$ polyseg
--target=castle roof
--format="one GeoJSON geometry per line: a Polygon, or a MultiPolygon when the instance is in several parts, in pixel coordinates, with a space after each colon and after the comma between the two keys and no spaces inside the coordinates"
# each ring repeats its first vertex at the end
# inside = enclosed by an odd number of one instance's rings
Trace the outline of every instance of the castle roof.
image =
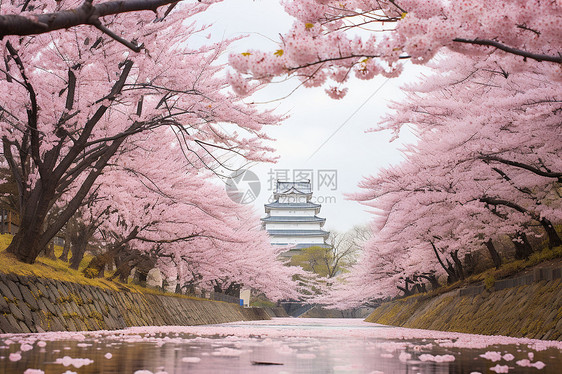
{"type": "Polygon", "coordinates": [[[268,222],[323,222],[327,219],[314,216],[269,216],[267,217],[261,218],[261,221],[268,222]]]}
{"type": "Polygon", "coordinates": [[[318,209],[322,206],[320,204],[310,203],[311,202],[303,203],[280,203],[276,201],[277,202],[274,202],[269,204],[265,204],[265,206],[266,210],[271,208],[278,209],[318,209]]]}

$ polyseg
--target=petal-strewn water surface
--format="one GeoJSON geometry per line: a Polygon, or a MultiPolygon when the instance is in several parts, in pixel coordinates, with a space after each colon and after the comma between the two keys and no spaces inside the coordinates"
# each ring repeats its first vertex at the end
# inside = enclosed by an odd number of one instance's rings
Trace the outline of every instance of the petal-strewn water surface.
{"type": "Polygon", "coordinates": [[[58,373],[105,373],[158,374],[201,373],[454,373],[558,373],[562,365],[562,342],[398,328],[368,323],[358,319],[306,319],[279,318],[269,321],[241,322],[217,325],[193,326],[162,326],[136,327],[118,331],[77,332],[56,332],[37,334],[0,334],[0,373],[58,373]]]}

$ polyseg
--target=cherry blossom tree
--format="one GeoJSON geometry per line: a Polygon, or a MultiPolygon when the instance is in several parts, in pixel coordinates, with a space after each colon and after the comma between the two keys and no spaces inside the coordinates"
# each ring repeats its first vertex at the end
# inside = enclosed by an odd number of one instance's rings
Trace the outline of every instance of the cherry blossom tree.
{"type": "Polygon", "coordinates": [[[423,281],[435,286],[438,277],[446,276],[450,282],[464,278],[468,272],[464,257],[481,248],[487,248],[495,267],[502,265],[492,240],[504,235],[510,235],[518,246],[516,254],[527,258],[533,250],[521,248],[527,234],[537,235],[539,226],[550,247],[561,245],[560,237],[553,224],[562,221],[562,209],[559,192],[561,139],[560,123],[560,82],[549,80],[549,68],[541,66],[531,71],[507,72],[502,69],[502,61],[494,57],[469,61],[464,56],[452,54],[435,66],[437,74],[406,88],[409,98],[393,105],[394,112],[389,114],[376,130],[392,130],[399,136],[401,129],[407,125],[418,137],[418,143],[404,147],[404,162],[382,170],[375,176],[365,178],[360,185],[364,191],[353,196],[374,210],[376,214],[373,224],[374,238],[366,244],[364,258],[346,279],[342,288],[330,296],[340,301],[347,292],[351,298],[350,303],[364,302],[374,297],[385,297],[411,293],[413,287],[423,281]]]}
{"type": "Polygon", "coordinates": [[[490,206],[504,206],[524,214],[541,224],[548,235],[550,247],[562,244],[553,227],[546,217],[550,216],[557,220],[561,219],[557,205],[540,203],[556,192],[556,182],[560,182],[562,166],[558,156],[560,149],[560,82],[550,80],[547,67],[540,67],[532,71],[509,73],[503,69],[501,61],[493,57],[485,60],[468,61],[453,54],[448,61],[438,65],[444,74],[433,77],[421,87],[415,88],[406,105],[396,107],[397,112],[387,117],[381,129],[392,129],[397,135],[404,123],[412,123],[427,145],[445,143],[444,153],[454,149],[455,137],[460,139],[462,147],[457,147],[454,165],[476,163],[472,170],[483,167],[480,161],[484,162],[495,177],[502,181],[497,186],[505,186],[506,191],[495,193],[483,190],[480,201],[490,206]],[[502,199],[502,195],[517,194],[513,199],[502,199]],[[471,108],[479,108],[476,113],[471,108]]]}
{"type": "Polygon", "coordinates": [[[189,48],[190,38],[205,32],[205,27],[185,23],[190,17],[205,10],[213,1],[176,3],[164,8],[158,7],[172,2],[160,1],[132,1],[108,1],[93,5],[92,1],[30,2],[3,2],[1,10],[4,16],[1,20],[5,61],[0,79],[3,95],[0,108],[2,116],[0,129],[3,145],[3,154],[18,187],[21,227],[8,249],[20,260],[31,263],[42,249],[74,214],[108,164],[133,135],[152,132],[161,127],[172,128],[179,140],[176,152],[189,153],[195,149],[210,155],[217,150],[234,153],[253,161],[270,160],[269,149],[260,142],[267,137],[261,132],[264,125],[275,123],[278,118],[244,103],[226,90],[227,86],[216,59],[226,48],[229,40],[196,48],[189,48]],[[66,205],[46,224],[46,217],[64,193],[66,205]],[[32,33],[26,27],[50,31],[39,35],[20,37],[32,33]],[[149,8],[153,12],[123,13],[149,8]],[[100,32],[93,32],[90,24],[95,26],[100,32]],[[91,11],[90,19],[82,17],[91,11]],[[76,21],[66,22],[69,17],[76,21]]]}
{"type": "Polygon", "coordinates": [[[325,86],[328,94],[335,99],[340,98],[346,93],[345,82],[353,75],[360,79],[370,79],[381,74],[388,77],[398,76],[402,70],[401,60],[408,60],[416,64],[425,64],[440,52],[445,50],[461,52],[469,58],[478,55],[493,55],[505,61],[507,69],[530,69],[539,64],[551,64],[551,79],[559,79],[562,47],[562,35],[559,26],[562,22],[562,7],[555,1],[520,0],[505,2],[498,1],[388,0],[375,1],[353,0],[295,0],[285,2],[285,11],[296,19],[292,28],[281,37],[277,51],[249,51],[231,56],[230,61],[239,74],[233,74],[232,81],[241,94],[254,85],[247,78],[262,82],[270,82],[275,76],[297,75],[305,86],[325,86]]]}
{"type": "Polygon", "coordinates": [[[260,229],[259,220],[250,207],[238,204],[229,199],[223,187],[216,183],[214,174],[202,167],[213,157],[201,152],[184,155],[176,151],[180,145],[173,131],[162,127],[147,134],[138,134],[128,139],[129,144],[121,149],[96,182],[90,193],[92,203],[81,208],[85,228],[96,224],[97,230],[95,236],[103,249],[84,270],[87,276],[106,276],[104,269],[108,264],[116,263],[116,271],[106,275],[126,281],[134,267],[138,269],[145,265],[160,268],[172,282],[178,281],[180,287],[189,286],[210,290],[218,284],[225,289],[232,285],[240,285],[257,290],[272,299],[297,297],[297,283],[292,280],[293,275],[303,273],[301,268],[288,267],[278,260],[278,250],[271,246],[266,232],[260,229]]]}

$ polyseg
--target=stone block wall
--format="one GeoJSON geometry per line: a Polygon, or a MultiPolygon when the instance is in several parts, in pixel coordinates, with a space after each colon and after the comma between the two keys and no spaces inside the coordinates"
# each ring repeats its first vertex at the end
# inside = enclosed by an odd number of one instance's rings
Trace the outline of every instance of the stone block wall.
{"type": "Polygon", "coordinates": [[[0,273],[0,333],[22,333],[52,331],[81,331],[121,329],[132,326],[167,325],[195,325],[221,323],[245,320],[271,319],[264,310],[257,308],[245,308],[229,303],[161,295],[135,293],[127,290],[117,291],[103,289],[91,286],[42,278],[22,276],[0,273]]]}
{"type": "Polygon", "coordinates": [[[282,318],[286,318],[290,317],[287,313],[284,308],[280,307],[267,307],[263,308],[268,315],[272,317],[282,318]]]}

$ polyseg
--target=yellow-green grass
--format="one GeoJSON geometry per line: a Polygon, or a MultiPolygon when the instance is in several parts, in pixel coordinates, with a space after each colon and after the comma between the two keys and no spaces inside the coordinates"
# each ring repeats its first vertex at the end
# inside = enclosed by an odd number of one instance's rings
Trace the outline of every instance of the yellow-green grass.
{"type": "MultiPolygon", "coordinates": [[[[58,259],[54,260],[43,257],[38,257],[34,264],[29,264],[18,261],[15,256],[5,251],[11,241],[12,236],[8,234],[0,235],[0,271],[4,273],[12,273],[18,275],[42,277],[60,281],[64,281],[100,287],[105,289],[120,290],[119,284],[103,279],[88,279],[84,277],[81,271],[87,262],[87,259],[83,260],[81,266],[78,270],[70,269],[69,264],[58,259]]],[[[62,248],[55,246],[55,255],[60,255],[62,248]]]]}
{"type": "Polygon", "coordinates": [[[89,263],[93,256],[87,252],[81,262],[78,270],[70,269],[68,263],[58,259],[61,254],[63,248],[59,246],[55,246],[55,254],[57,259],[53,260],[45,257],[38,257],[34,264],[28,264],[18,261],[15,256],[5,251],[12,239],[12,235],[6,234],[0,234],[0,272],[5,273],[11,273],[24,276],[32,276],[93,286],[118,291],[126,289],[132,292],[159,295],[165,295],[184,298],[197,299],[199,298],[179,294],[164,292],[131,284],[123,284],[119,282],[101,278],[89,279],[83,275],[82,271],[89,263]]]}

